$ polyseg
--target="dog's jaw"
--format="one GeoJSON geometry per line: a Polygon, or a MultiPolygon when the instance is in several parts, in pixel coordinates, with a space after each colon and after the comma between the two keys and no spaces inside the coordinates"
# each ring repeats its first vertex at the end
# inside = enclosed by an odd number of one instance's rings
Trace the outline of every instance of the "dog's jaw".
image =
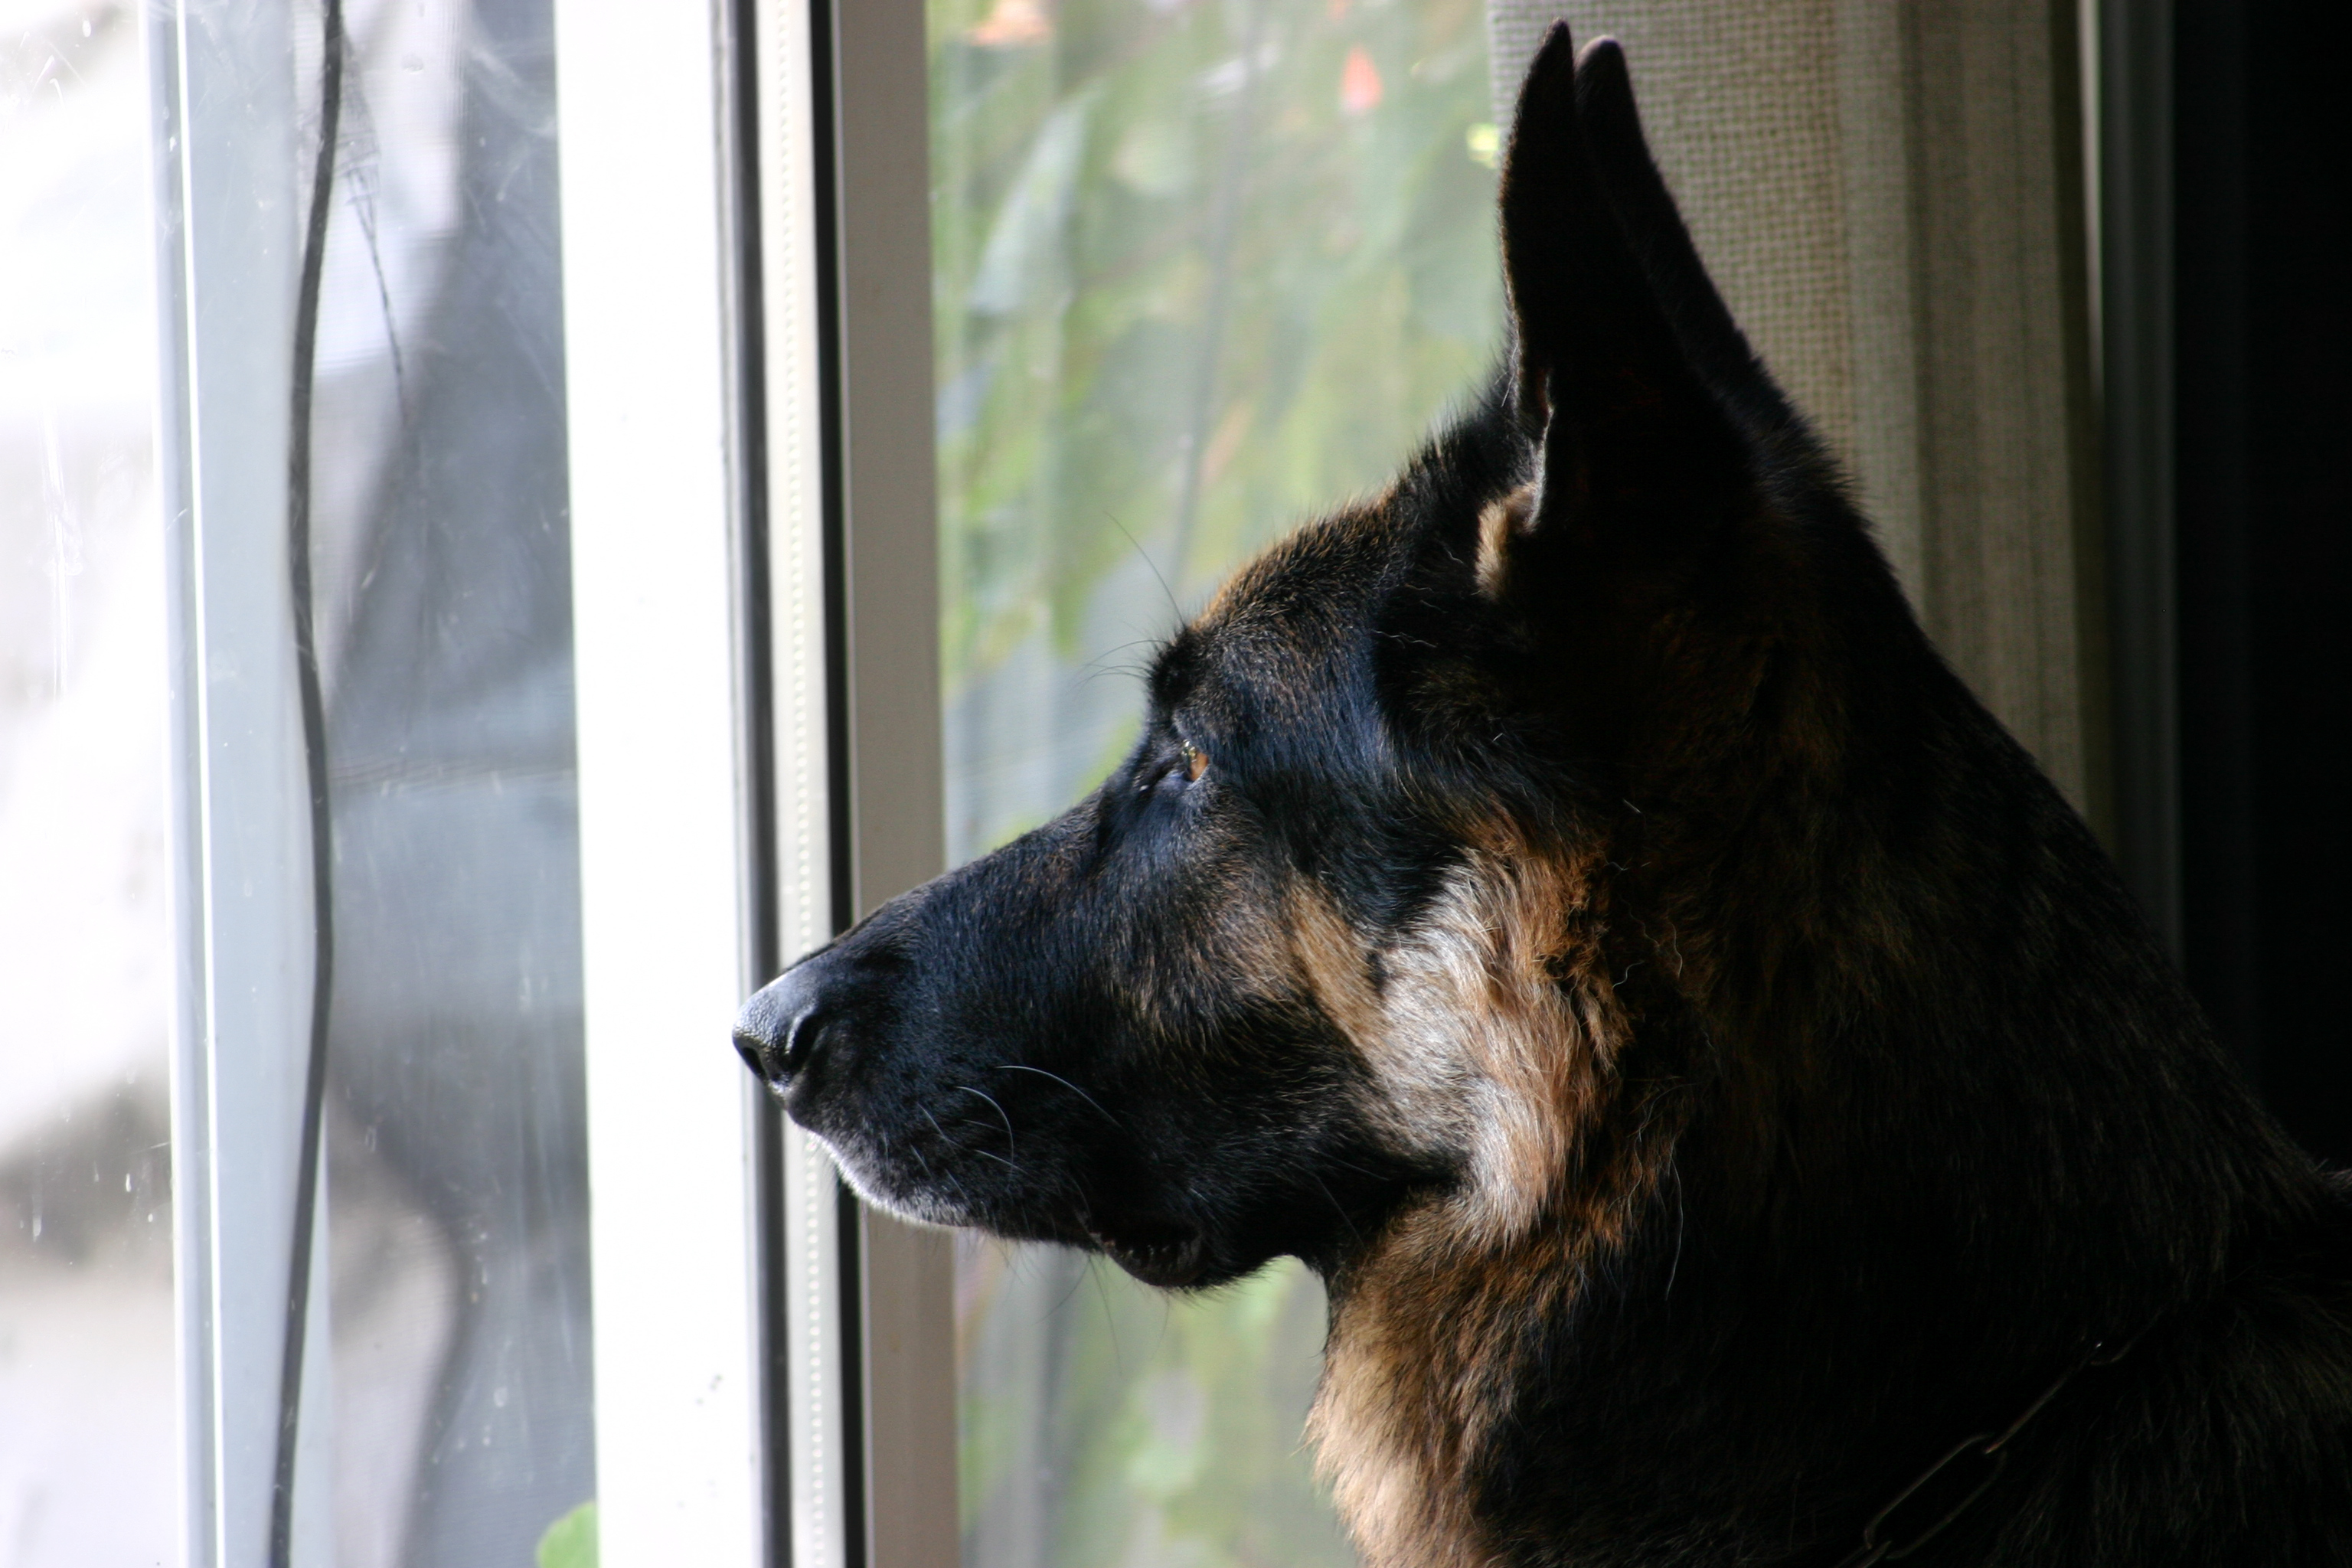
{"type": "Polygon", "coordinates": [[[907,1223],[932,1228],[961,1228],[982,1223],[980,1218],[933,1190],[919,1189],[907,1194],[877,1176],[875,1163],[862,1156],[855,1142],[805,1131],[804,1134],[824,1151],[856,1197],[868,1206],[907,1223]]]}

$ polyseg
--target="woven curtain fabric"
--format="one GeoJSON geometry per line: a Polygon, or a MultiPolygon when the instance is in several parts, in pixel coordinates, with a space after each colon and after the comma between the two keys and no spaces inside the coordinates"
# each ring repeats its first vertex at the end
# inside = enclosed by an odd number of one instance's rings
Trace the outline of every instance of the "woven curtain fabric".
{"type": "Polygon", "coordinates": [[[1651,142],[1713,275],[1759,353],[1838,454],[1926,626],[1953,664],[2095,821],[2105,816],[2102,637],[2093,511],[2089,338],[2074,0],[1488,0],[1497,121],[1506,124],[1523,68],[1551,21],[1564,16],[1580,42],[1608,33],[1624,44],[1651,142]]]}

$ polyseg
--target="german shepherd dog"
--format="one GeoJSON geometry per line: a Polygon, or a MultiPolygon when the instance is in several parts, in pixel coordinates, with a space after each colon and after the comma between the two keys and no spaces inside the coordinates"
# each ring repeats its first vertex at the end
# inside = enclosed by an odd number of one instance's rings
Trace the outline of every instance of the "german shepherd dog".
{"type": "Polygon", "coordinates": [[[2082,821],[1930,647],[1822,447],[1756,359],[1709,282],[1644,143],[1621,51],[1605,38],[1577,58],[1563,26],[1550,34],[1519,97],[1499,198],[1513,338],[1506,373],[1382,492],[1308,524],[1244,570],[1156,658],[1142,740],[1101,788],[1047,826],[888,903],[747,1004],[737,1045],[868,1200],[914,1219],[1099,1250],[1150,1284],[1198,1290],[1294,1254],[1328,1282],[1331,1317],[1312,1441],[1364,1559],[1378,1568],[1631,1564],[2194,1564],[2352,1563],[2352,1226],[2346,1190],[2290,1142],[2241,1082],[2082,821]]]}

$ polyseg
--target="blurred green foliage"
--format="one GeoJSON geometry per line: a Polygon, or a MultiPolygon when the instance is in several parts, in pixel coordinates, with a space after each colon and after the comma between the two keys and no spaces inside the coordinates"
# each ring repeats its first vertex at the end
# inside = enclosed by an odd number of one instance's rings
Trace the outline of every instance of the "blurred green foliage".
{"type": "MultiPolygon", "coordinates": [[[[975,855],[1062,810],[1131,742],[1139,702],[1094,680],[1145,629],[1165,630],[1240,561],[1315,510],[1382,484],[1447,406],[1481,379],[1500,342],[1485,7],[1472,0],[929,0],[943,671],[948,700],[951,854],[975,855]]],[[[1320,1564],[1349,1562],[1309,1475],[1298,1433],[1323,1332],[1320,1289],[1293,1264],[1204,1300],[1167,1299],[1077,1257],[969,1241],[961,1261],[965,1561],[972,1568],[1320,1564]]]]}
{"type": "Polygon", "coordinates": [[[1296,1263],[1282,1263],[1208,1298],[1177,1299],[1141,1287],[1097,1258],[966,1237],[959,1255],[963,1561],[967,1568],[1097,1568],[1118,1563],[1142,1568],[1341,1568],[1354,1561],[1303,1451],[1302,1421],[1313,1392],[1324,1328],[1323,1292],[1296,1263]]]}
{"type": "Polygon", "coordinates": [[[575,1507],[549,1526],[536,1544],[535,1554],[536,1568],[597,1568],[599,1558],[596,1504],[593,1499],[575,1507]]]}

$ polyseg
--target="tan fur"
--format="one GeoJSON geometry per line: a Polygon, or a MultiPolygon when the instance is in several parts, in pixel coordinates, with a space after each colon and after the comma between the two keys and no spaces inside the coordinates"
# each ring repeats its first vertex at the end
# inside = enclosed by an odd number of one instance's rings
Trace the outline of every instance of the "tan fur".
{"type": "Polygon", "coordinates": [[[1528,531],[1534,510],[1537,489],[1530,484],[1490,503],[1480,513],[1475,575],[1479,589],[1487,598],[1500,600],[1507,592],[1510,556],[1516,538],[1528,531]]]}
{"type": "Polygon", "coordinates": [[[1295,889],[1286,911],[1294,963],[1327,1016],[1347,1033],[1370,1068],[1381,1100],[1374,1113],[1405,1149],[1468,1152],[1462,1186],[1399,1219],[1336,1286],[1324,1379],[1309,1427],[1322,1469],[1370,1568],[1481,1568],[1495,1557],[1471,1523],[1466,1469],[1494,1420],[1508,1411],[1507,1347],[1518,1324],[1551,1311],[1580,1260],[1615,1244],[1663,1159],[1664,1147],[1634,1148],[1632,1163],[1590,1146],[1627,1025],[1600,953],[1601,920],[1590,905],[1591,867],[1489,827],[1421,921],[1374,953],[1313,889],[1295,889]]]}

